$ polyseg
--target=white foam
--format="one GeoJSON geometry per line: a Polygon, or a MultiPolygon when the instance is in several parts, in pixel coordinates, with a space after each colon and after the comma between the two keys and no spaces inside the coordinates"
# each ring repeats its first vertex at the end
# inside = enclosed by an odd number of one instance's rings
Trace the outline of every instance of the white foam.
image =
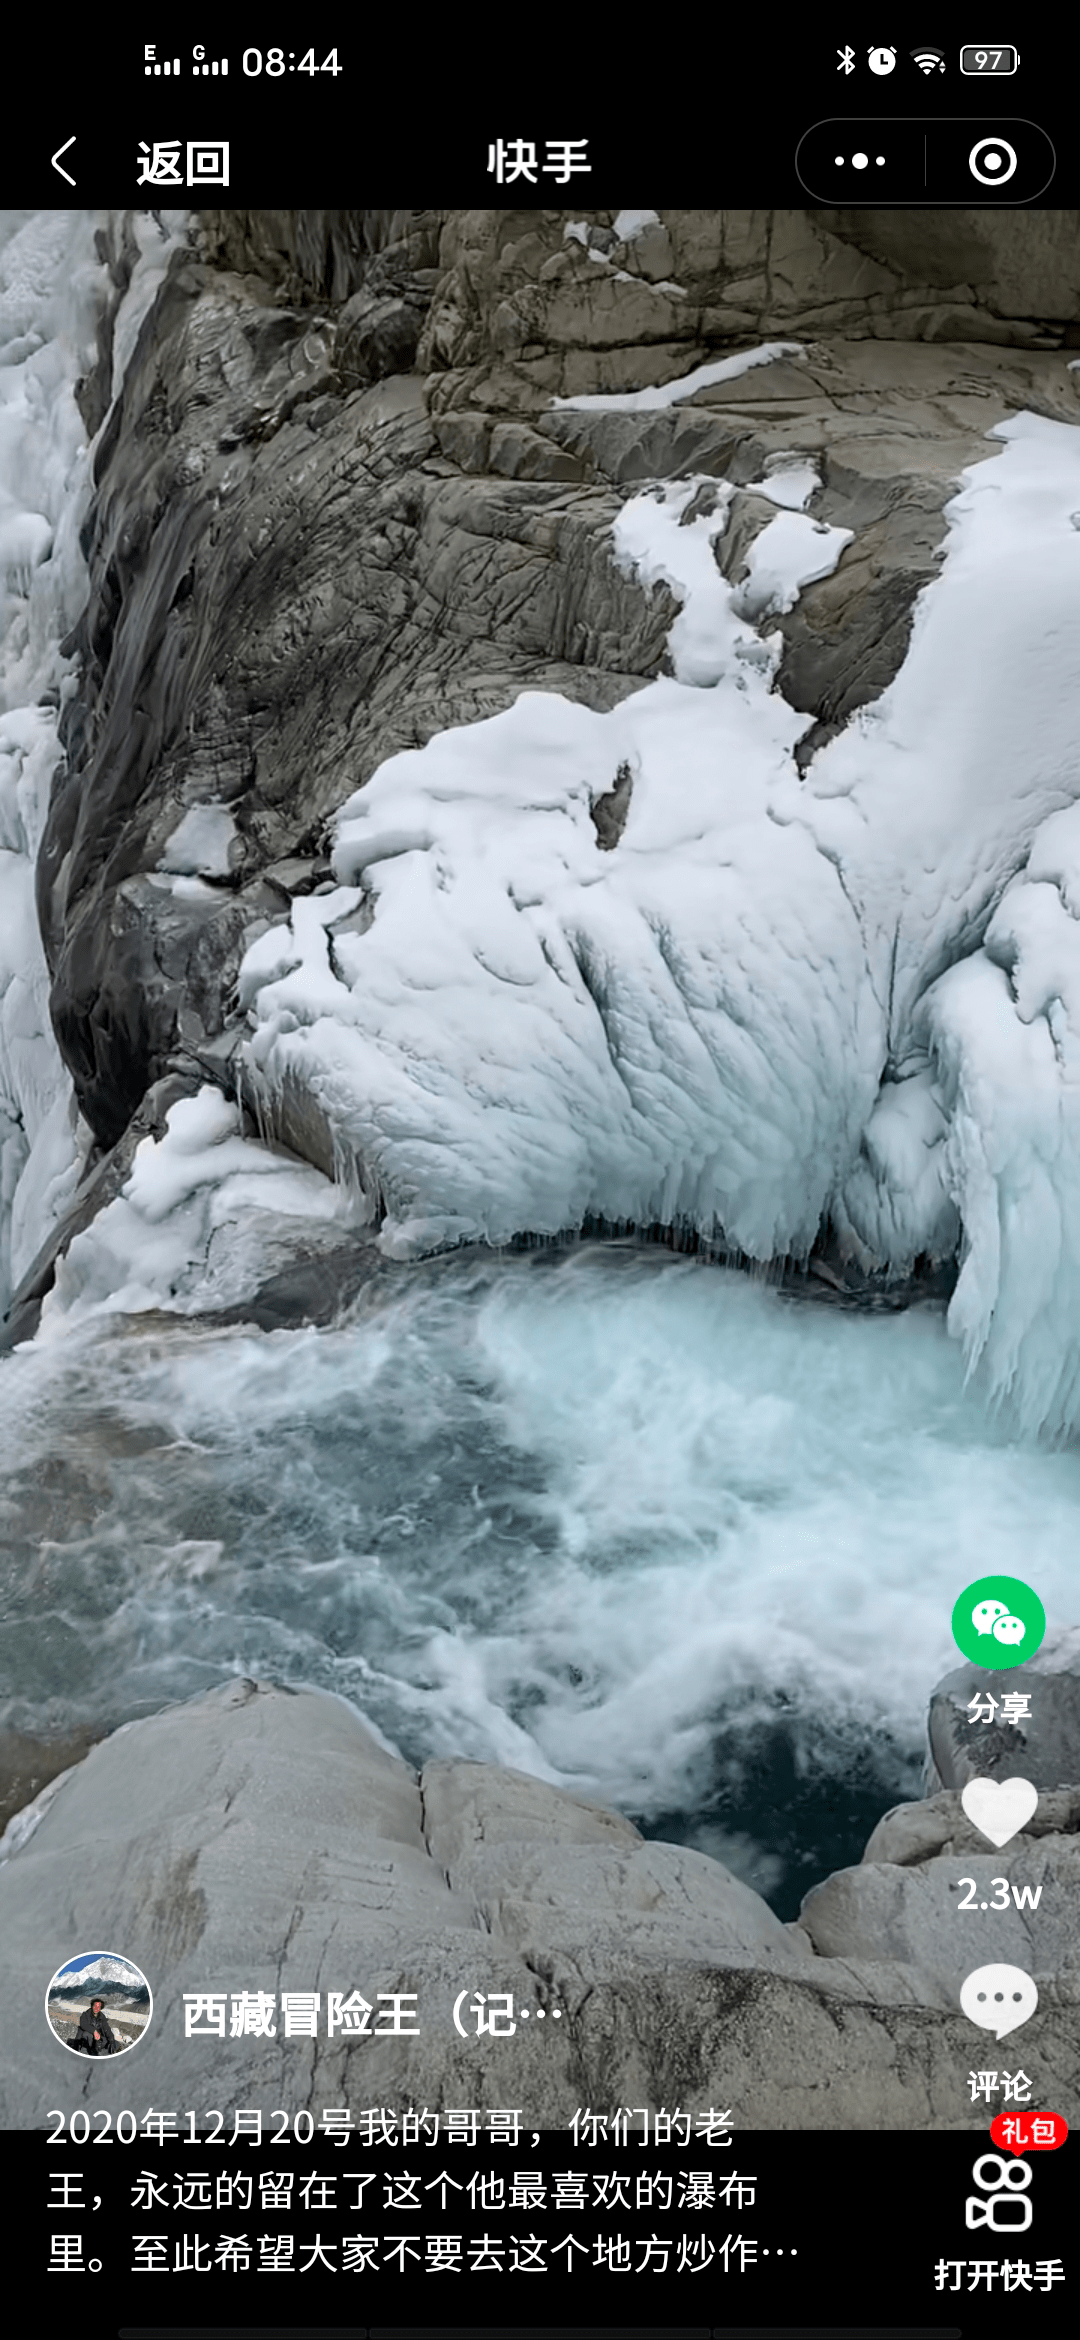
{"type": "MultiPolygon", "coordinates": [[[[1051,1623],[1073,1615],[1079,1457],[1004,1443],[936,1312],[874,1319],[786,1300],[734,1273],[663,1257],[586,1249],[563,1260],[443,1261],[379,1280],[354,1326],[332,1332],[211,1335],[178,1324],[168,1337],[75,1325],[60,1350],[26,1349],[0,1376],[0,1429],[30,1483],[39,1454],[78,1476],[93,1455],[94,1504],[48,1552],[49,1617],[23,1628],[7,1652],[18,1727],[30,1727],[49,1695],[66,1619],[78,1621],[65,1694],[76,1714],[136,1714],[243,1672],[331,1688],[348,1697],[414,1760],[444,1754],[505,1761],[649,1816],[706,1807],[726,1766],[776,1728],[790,1732],[810,1773],[845,1774],[855,1748],[879,1747],[889,1798],[899,1755],[919,1760],[929,1686],[956,1662],[949,1617],[963,1585],[983,1573],[1021,1574],[1039,1592],[1051,1623]]],[[[20,1536],[18,1503],[8,1516],[13,1569],[38,1581],[39,1535],[20,1536]]]]}

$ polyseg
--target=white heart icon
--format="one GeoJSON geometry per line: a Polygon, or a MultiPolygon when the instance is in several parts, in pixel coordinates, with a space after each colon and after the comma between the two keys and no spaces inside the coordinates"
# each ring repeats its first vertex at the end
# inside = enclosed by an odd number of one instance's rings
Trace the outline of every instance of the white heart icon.
{"type": "Polygon", "coordinates": [[[1038,1792],[1031,1782],[1021,1777],[1000,1782],[985,1778],[972,1780],[963,1788],[961,1800],[964,1812],[974,1826],[996,1846],[1001,1847],[1023,1828],[1035,1811],[1038,1803],[1038,1792]]]}

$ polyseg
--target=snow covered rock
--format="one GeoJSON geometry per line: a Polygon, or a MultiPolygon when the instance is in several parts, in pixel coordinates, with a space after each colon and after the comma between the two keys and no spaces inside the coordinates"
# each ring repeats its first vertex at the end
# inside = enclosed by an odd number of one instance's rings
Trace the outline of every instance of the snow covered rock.
{"type": "Polygon", "coordinates": [[[1070,1061],[1070,832],[1077,653],[1063,623],[1080,537],[1076,378],[1062,356],[1064,258],[1051,215],[872,225],[873,259],[806,216],[478,214],[202,214],[199,254],[175,257],[97,453],[89,607],[70,644],[83,661],[38,867],[56,1035],[98,1146],[116,1146],[155,1080],[216,1081],[323,1176],[351,1179],[389,1256],[603,1224],[670,1228],[756,1260],[800,1260],[823,1245],[841,1282],[871,1292],[961,1270],[951,1325],[994,1393],[1058,1436],[1080,1406],[1071,1331],[1080,1198],[1073,1192],[1070,1061]],[[406,344],[378,327],[425,317],[411,376],[406,344]],[[976,246],[988,293],[965,321],[976,246]]]}

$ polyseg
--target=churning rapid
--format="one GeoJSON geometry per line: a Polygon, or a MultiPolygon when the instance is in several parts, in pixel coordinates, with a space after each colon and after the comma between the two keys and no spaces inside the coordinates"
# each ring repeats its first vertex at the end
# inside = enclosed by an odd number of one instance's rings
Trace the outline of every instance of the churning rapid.
{"type": "Polygon", "coordinates": [[[970,1387],[937,1309],[877,1317],[789,1300],[736,1274],[662,1254],[586,1246],[576,1253],[379,1268],[345,1326],[268,1334],[115,1319],[14,1359],[0,1377],[9,1554],[3,1688],[7,1717],[24,1731],[124,1721],[240,1673],[340,1691],[411,1760],[453,1752],[506,1763],[611,1800],[654,1832],[710,1850],[793,1915],[801,1893],[832,1866],[855,1857],[882,1808],[917,1789],[927,1686],[951,1663],[950,1614],[958,1585],[980,1573],[1023,1573],[1037,1581],[1049,1614],[1069,1614],[1080,1484],[1077,1456],[1007,1443],[970,1387]]]}
{"type": "MultiPolygon", "coordinates": [[[[675,606],[666,653],[578,704],[547,679],[383,759],[358,788],[345,773],[325,862],[278,854],[265,885],[249,874],[263,813],[185,776],[139,844],[87,845],[60,745],[80,688],[73,630],[87,592],[85,523],[92,489],[74,382],[88,365],[98,262],[82,215],[11,216],[0,253],[0,1273],[41,1327],[0,1363],[4,1627],[0,1726],[29,1740],[98,1733],[239,1674],[337,1691],[412,1762],[450,1753],[502,1762],[580,1790],[715,1855],[789,1914],[825,1870],[858,1857],[871,1825],[890,1802],[918,1790],[926,1693],[951,1659],[950,1610],[976,1574],[1023,1572],[1054,1622],[1071,1617],[1080,1493],[1080,432],[1042,410],[1011,415],[962,473],[939,573],[888,688],[799,764],[809,723],[780,689],[781,619],[835,572],[859,530],[827,516],[825,465],[787,448],[751,464],[648,479],[603,520],[603,561],[627,612],[661,586],[675,606]],[[116,853],[122,917],[159,923],[168,949],[201,920],[234,917],[226,1030],[199,1024],[220,972],[170,1007],[188,1066],[138,1142],[87,1123],[93,1048],[73,1038],[79,939],[75,878],[116,853]],[[804,1259],[826,1225],[867,1292],[955,1264],[955,1292],[875,1315],[841,1293],[813,1307],[770,1281],[770,1263],[804,1259]],[[350,1244],[363,1266],[328,1322],[259,1330],[244,1304],[274,1269],[307,1260],[332,1276],[350,1244]],[[676,1227],[761,1263],[761,1278],[635,1242],[578,1241],[587,1224],[676,1227]],[[57,953],[70,952],[63,1060],[48,1019],[50,985],[35,913],[35,866],[57,953]],[[117,1146],[94,1207],[80,1210],[84,1173],[117,1146]],[[746,538],[737,585],[720,559],[733,530],[746,538]]],[[[100,464],[187,222],[129,221],[100,464]]],[[[552,401],[552,430],[670,412],[807,352],[768,342],[647,392],[552,401]]],[[[197,400],[175,421],[177,494],[246,494],[256,431],[233,426],[206,453],[182,434],[201,428],[197,400]]],[[[426,495],[459,495],[451,460],[406,437],[429,429],[391,406],[355,427],[403,432],[426,495]]],[[[122,541],[108,628],[124,639],[144,553],[134,524],[122,541]]],[[[97,1064],[118,1047],[115,1018],[87,1012],[97,1064]]],[[[167,577],[170,621],[197,605],[189,575],[167,577]]],[[[100,737],[139,727],[106,691],[100,737]]],[[[250,519],[251,575],[274,529],[250,519]]]]}

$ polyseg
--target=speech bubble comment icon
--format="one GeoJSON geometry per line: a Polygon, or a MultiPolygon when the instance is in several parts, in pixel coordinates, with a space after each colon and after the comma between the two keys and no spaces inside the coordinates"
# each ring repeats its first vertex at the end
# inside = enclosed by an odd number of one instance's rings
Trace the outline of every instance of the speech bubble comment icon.
{"type": "Polygon", "coordinates": [[[971,1613],[971,1623],[979,1636],[990,1633],[998,1620],[1006,1618],[1009,1613],[1007,1603],[996,1599],[984,1599],[975,1605],[971,1613]]]}
{"type": "Polygon", "coordinates": [[[995,1621],[992,1629],[994,1640],[1014,1647],[1025,1639],[1026,1628],[1022,1619],[1014,1615],[1006,1614],[995,1621]]]}
{"type": "Polygon", "coordinates": [[[999,2040],[1025,2023],[1035,2013],[1038,2003],[1038,1992],[1034,1981],[1022,1970],[1011,1965],[993,1964],[977,1969],[967,1976],[961,1987],[960,2004],[965,2015],[978,2026],[992,2031],[999,2040]]]}

